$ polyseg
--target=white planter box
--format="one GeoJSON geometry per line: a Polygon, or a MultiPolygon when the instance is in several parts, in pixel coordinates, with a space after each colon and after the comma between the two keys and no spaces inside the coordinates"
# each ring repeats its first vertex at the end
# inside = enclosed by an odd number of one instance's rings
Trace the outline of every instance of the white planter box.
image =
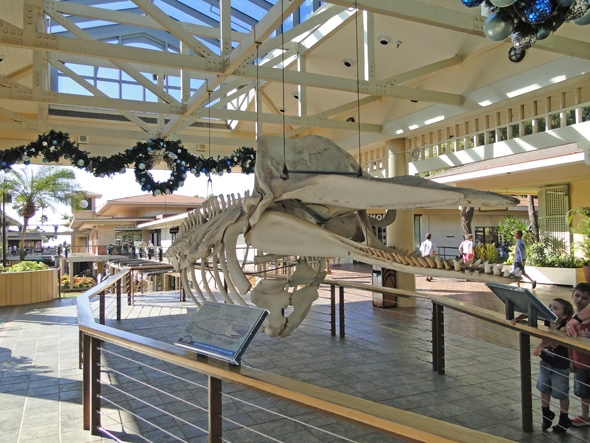
{"type": "Polygon", "coordinates": [[[525,271],[532,279],[537,281],[537,283],[548,284],[574,286],[580,282],[584,282],[585,280],[583,273],[582,268],[563,268],[539,267],[529,266],[525,265],[525,271]]]}

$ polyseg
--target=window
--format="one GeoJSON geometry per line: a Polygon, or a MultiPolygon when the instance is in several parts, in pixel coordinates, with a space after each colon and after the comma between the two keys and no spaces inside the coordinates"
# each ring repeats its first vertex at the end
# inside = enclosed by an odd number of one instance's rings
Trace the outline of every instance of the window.
{"type": "Polygon", "coordinates": [[[569,189],[568,185],[547,187],[540,190],[539,195],[539,225],[541,235],[548,237],[553,240],[557,244],[569,249],[570,245],[570,233],[567,218],[567,213],[569,210],[569,189]]]}

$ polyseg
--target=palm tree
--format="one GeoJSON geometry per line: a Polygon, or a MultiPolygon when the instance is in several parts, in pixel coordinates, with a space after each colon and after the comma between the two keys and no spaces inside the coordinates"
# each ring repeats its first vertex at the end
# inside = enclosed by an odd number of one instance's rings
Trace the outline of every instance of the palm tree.
{"type": "Polygon", "coordinates": [[[22,170],[11,170],[4,174],[4,179],[1,185],[2,191],[13,195],[13,207],[23,219],[23,226],[19,245],[20,251],[20,261],[24,260],[25,240],[29,220],[34,216],[38,208],[53,208],[52,203],[61,203],[68,204],[85,196],[76,180],[74,172],[66,168],[47,166],[42,166],[35,172],[26,168],[22,170]]]}

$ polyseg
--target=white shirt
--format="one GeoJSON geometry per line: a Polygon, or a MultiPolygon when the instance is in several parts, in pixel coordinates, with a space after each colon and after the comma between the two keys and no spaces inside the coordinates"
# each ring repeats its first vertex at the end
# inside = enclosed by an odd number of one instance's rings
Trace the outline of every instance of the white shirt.
{"type": "Polygon", "coordinates": [[[426,240],[421,244],[420,249],[420,251],[423,257],[430,256],[435,254],[437,249],[436,245],[430,240],[426,240]]]}
{"type": "Polygon", "coordinates": [[[464,254],[473,254],[473,242],[470,240],[464,240],[459,247],[459,250],[464,254]]]}

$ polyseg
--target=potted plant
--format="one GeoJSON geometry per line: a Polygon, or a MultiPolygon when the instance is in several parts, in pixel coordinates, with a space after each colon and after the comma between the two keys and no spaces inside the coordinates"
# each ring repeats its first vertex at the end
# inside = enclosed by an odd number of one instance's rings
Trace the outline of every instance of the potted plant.
{"type": "Polygon", "coordinates": [[[581,236],[576,238],[574,245],[576,249],[583,261],[583,268],[584,276],[587,282],[590,282],[590,207],[581,207],[583,208],[569,211],[569,218],[570,224],[575,216],[578,220],[577,226],[571,228],[571,232],[576,235],[581,236]]]}

